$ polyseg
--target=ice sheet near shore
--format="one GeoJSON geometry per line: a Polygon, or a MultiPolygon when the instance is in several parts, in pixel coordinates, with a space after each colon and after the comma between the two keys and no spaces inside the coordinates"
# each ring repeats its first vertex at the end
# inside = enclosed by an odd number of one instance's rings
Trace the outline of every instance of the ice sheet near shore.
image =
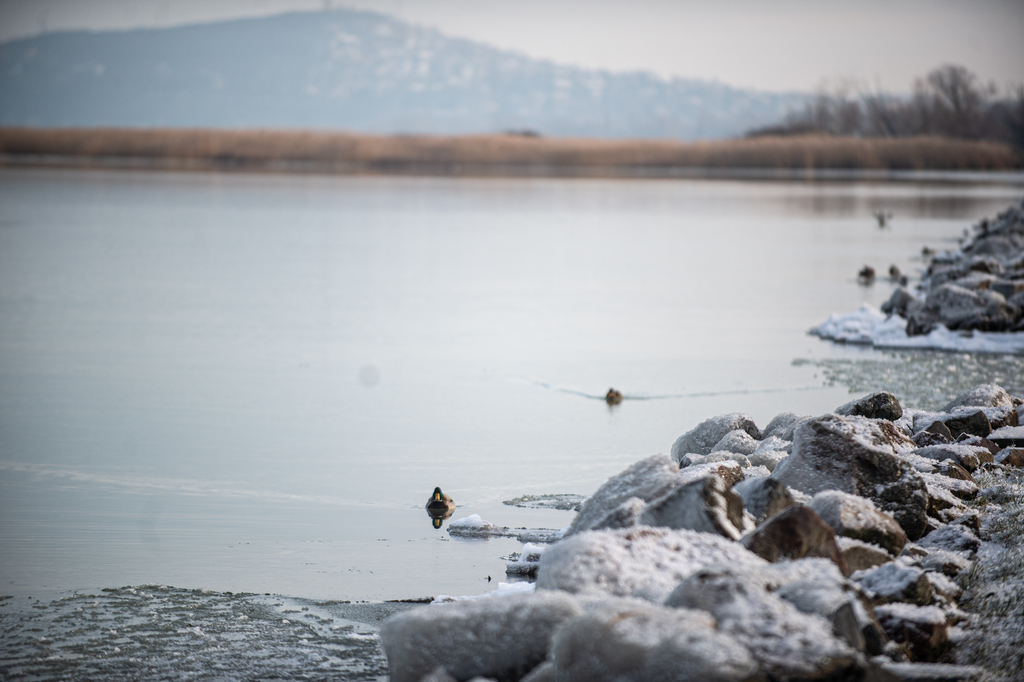
{"type": "Polygon", "coordinates": [[[858,310],[844,315],[832,314],[827,321],[812,329],[809,333],[836,342],[870,346],[883,349],[920,349],[983,353],[1024,354],[1024,332],[1013,332],[1009,333],[972,331],[968,332],[952,331],[940,325],[927,335],[908,336],[906,332],[907,321],[896,315],[887,316],[867,303],[858,310]]]}

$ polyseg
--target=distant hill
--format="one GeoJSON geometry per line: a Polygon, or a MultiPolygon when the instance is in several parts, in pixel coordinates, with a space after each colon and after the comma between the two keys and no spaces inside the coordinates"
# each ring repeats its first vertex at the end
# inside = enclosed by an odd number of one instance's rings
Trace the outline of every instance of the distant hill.
{"type": "Polygon", "coordinates": [[[767,93],[738,89],[709,81],[678,79],[667,81],[647,73],[613,73],[565,66],[457,38],[371,12],[341,9],[157,29],[58,32],[0,44],[0,126],[126,126],[315,128],[377,133],[427,133],[452,134],[526,130],[549,136],[626,137],[708,139],[737,135],[748,129],[776,122],[807,101],[805,95],[767,93]]]}

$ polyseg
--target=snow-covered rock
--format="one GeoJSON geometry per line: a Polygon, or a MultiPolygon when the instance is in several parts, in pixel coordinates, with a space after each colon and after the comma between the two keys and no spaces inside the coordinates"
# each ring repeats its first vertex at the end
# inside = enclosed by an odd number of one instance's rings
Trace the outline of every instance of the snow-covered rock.
{"type": "Polygon", "coordinates": [[[986,449],[975,446],[952,443],[948,444],[934,445],[919,448],[912,453],[915,455],[939,461],[952,460],[969,472],[974,471],[980,465],[983,454],[978,451],[986,449]]]}
{"type": "Polygon", "coordinates": [[[835,409],[834,413],[845,416],[861,416],[874,419],[886,419],[890,421],[898,420],[903,414],[902,406],[893,394],[886,392],[878,392],[847,403],[835,409]]]}
{"type": "Polygon", "coordinates": [[[717,632],[715,619],[703,611],[665,607],[641,600],[620,598],[604,601],[583,615],[563,624],[555,634],[552,645],[552,660],[556,679],[604,682],[703,680],[739,681],[753,678],[757,672],[757,664],[745,647],[727,635],[717,632]]]}
{"type": "Polygon", "coordinates": [[[837,535],[859,540],[879,546],[893,555],[898,555],[907,541],[907,536],[895,519],[889,514],[879,511],[870,499],[836,490],[830,490],[817,493],[809,504],[820,517],[834,529],[837,535]]]}
{"type": "Polygon", "coordinates": [[[838,342],[892,349],[926,349],[967,352],[1024,354],[1024,332],[988,332],[973,330],[969,332],[954,331],[941,324],[935,325],[928,334],[920,335],[907,335],[907,320],[895,315],[887,316],[866,302],[860,309],[844,315],[832,314],[826,322],[810,330],[810,334],[838,342]]]}
{"type": "Polygon", "coordinates": [[[520,678],[546,659],[553,632],[564,621],[582,615],[583,611],[572,597],[562,592],[540,591],[533,594],[515,595],[498,599],[459,602],[418,607],[395,615],[383,625],[380,635],[383,649],[387,657],[391,682],[417,682],[440,666],[458,680],[466,680],[475,676],[520,678]]]}
{"type": "Polygon", "coordinates": [[[888,602],[899,601],[925,605],[932,601],[933,593],[931,585],[925,576],[925,570],[897,560],[867,571],[858,572],[851,575],[851,579],[857,582],[879,602],[888,602]]]}
{"type": "Polygon", "coordinates": [[[693,453],[704,455],[711,453],[713,446],[719,442],[726,434],[737,429],[742,430],[755,439],[760,437],[760,433],[755,423],[747,415],[739,413],[731,413],[710,418],[706,420],[690,431],[678,438],[673,445],[671,451],[672,458],[678,462],[686,453],[693,453]]]}
{"type": "Polygon", "coordinates": [[[698,572],[680,584],[666,601],[667,605],[707,611],[717,619],[718,630],[743,644],[751,653],[762,671],[775,678],[824,679],[845,679],[844,674],[856,679],[865,664],[862,656],[846,642],[832,634],[832,624],[820,615],[801,612],[795,605],[766,590],[761,582],[729,567],[719,566],[698,572]]]}
{"type": "Polygon", "coordinates": [[[780,462],[787,458],[790,454],[784,451],[771,450],[767,451],[757,451],[748,458],[752,466],[762,466],[773,472],[780,462]]]}
{"type": "Polygon", "coordinates": [[[933,531],[918,541],[918,545],[926,549],[932,548],[955,552],[960,552],[969,554],[977,550],[981,543],[978,537],[966,525],[950,524],[933,531]]]}
{"type": "Polygon", "coordinates": [[[786,441],[785,435],[788,431],[792,434],[792,427],[802,420],[810,418],[809,415],[800,415],[790,412],[783,412],[772,418],[763,430],[763,440],[767,440],[772,437],[778,437],[786,441]]]}
{"type": "Polygon", "coordinates": [[[852,572],[867,570],[886,563],[892,560],[892,556],[883,547],[849,537],[837,536],[836,540],[846,562],[848,569],[852,572]]]}
{"type": "Polygon", "coordinates": [[[743,500],[725,484],[721,477],[714,475],[707,475],[673,489],[664,495],[648,503],[638,519],[639,524],[655,527],[666,527],[676,529],[686,529],[717,534],[732,540],[739,540],[743,533],[754,526],[753,520],[744,514],[743,500]]]}
{"type": "Polygon", "coordinates": [[[775,561],[808,557],[823,557],[832,561],[845,573],[849,572],[836,542],[833,529],[821,519],[813,509],[804,505],[793,505],[773,516],[742,538],[741,543],[754,553],[769,561],[775,561]]]}
{"type": "Polygon", "coordinates": [[[893,641],[907,644],[915,661],[935,662],[948,646],[947,616],[943,610],[934,606],[918,606],[901,603],[893,603],[876,607],[875,613],[884,630],[893,641]]]}
{"type": "Polygon", "coordinates": [[[541,558],[537,581],[537,590],[563,590],[570,593],[637,597],[660,602],[683,580],[699,569],[714,563],[731,563],[741,566],[760,566],[767,563],[737,543],[720,536],[692,531],[639,526],[623,530],[589,531],[572,536],[550,547],[541,558]]]}
{"type": "Polygon", "coordinates": [[[769,478],[749,478],[734,486],[733,491],[741,497],[745,508],[753,517],[757,523],[759,523],[796,503],[788,488],[777,480],[769,478]]]}
{"type": "Polygon", "coordinates": [[[635,463],[622,472],[609,479],[591,496],[582,505],[566,534],[567,536],[596,527],[611,512],[631,498],[638,498],[645,502],[655,499],[680,483],[678,464],[664,455],[654,455],[635,463]]]}
{"type": "Polygon", "coordinates": [[[711,449],[712,453],[722,451],[744,455],[749,455],[756,451],[760,445],[758,441],[746,431],[742,429],[736,429],[724,435],[711,449]]]}
{"type": "Polygon", "coordinates": [[[1013,401],[1009,394],[1000,386],[993,384],[981,384],[959,395],[947,404],[942,411],[947,413],[961,407],[1014,407],[1013,401]]]}
{"type": "Polygon", "coordinates": [[[777,466],[771,477],[790,487],[812,495],[825,490],[837,490],[869,498],[881,509],[893,515],[910,539],[923,535],[927,525],[928,498],[924,483],[911,467],[897,457],[897,453],[915,449],[916,445],[890,422],[859,417],[846,417],[830,414],[802,423],[794,433],[793,453],[777,466]]]}

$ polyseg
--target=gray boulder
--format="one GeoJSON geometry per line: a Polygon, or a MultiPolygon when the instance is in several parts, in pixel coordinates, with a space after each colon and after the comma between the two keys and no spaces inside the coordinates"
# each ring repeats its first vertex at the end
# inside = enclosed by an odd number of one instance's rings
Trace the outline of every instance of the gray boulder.
{"type": "Polygon", "coordinates": [[[638,518],[639,524],[655,527],[666,527],[676,529],[686,529],[709,533],[714,533],[733,540],[739,540],[745,530],[753,527],[753,520],[746,518],[742,499],[726,485],[719,476],[709,475],[673,489],[664,495],[648,503],[638,518]]]}
{"type": "Polygon", "coordinates": [[[878,392],[850,402],[836,408],[835,413],[846,416],[861,416],[873,419],[885,419],[891,421],[898,420],[903,414],[903,410],[897,398],[889,392],[878,392]]]}
{"type": "Polygon", "coordinates": [[[970,554],[976,551],[980,546],[980,540],[968,526],[957,524],[950,524],[933,531],[918,541],[918,545],[927,549],[934,548],[954,552],[970,554]]]}
{"type": "Polygon", "coordinates": [[[822,519],[832,527],[838,535],[877,545],[893,555],[898,555],[907,541],[907,535],[891,515],[880,511],[870,499],[836,490],[830,490],[817,493],[810,503],[810,507],[816,511],[822,519]]]}
{"type": "Polygon", "coordinates": [[[857,593],[849,586],[827,581],[811,581],[795,581],[780,587],[774,594],[797,607],[803,613],[816,614],[822,616],[832,624],[833,634],[843,639],[854,649],[874,655],[881,654],[887,638],[877,623],[861,602],[857,593]]]}
{"type": "Polygon", "coordinates": [[[689,461],[689,466],[698,466],[702,464],[729,461],[733,461],[740,465],[741,468],[748,468],[751,464],[749,458],[742,454],[730,451],[718,450],[704,456],[696,456],[691,454],[683,458],[680,464],[682,468],[685,462],[689,461]]]}
{"type": "Polygon", "coordinates": [[[961,407],[1015,407],[1012,399],[1006,391],[996,384],[981,384],[959,395],[947,404],[942,411],[947,413],[961,407]]]}
{"type": "Polygon", "coordinates": [[[987,449],[969,445],[952,444],[945,444],[928,446],[917,449],[912,454],[937,461],[953,461],[968,472],[975,471],[980,464],[983,455],[978,451],[987,449]]]}
{"type": "Polygon", "coordinates": [[[888,315],[895,314],[905,318],[911,312],[924,305],[924,301],[915,296],[902,286],[895,289],[890,297],[881,307],[881,311],[888,315]]]}
{"type": "Polygon", "coordinates": [[[985,331],[1005,331],[1013,324],[1019,311],[1008,305],[1005,298],[1001,294],[985,289],[973,290],[951,283],[944,283],[930,291],[923,306],[908,316],[907,334],[911,335],[928,333],[937,324],[942,324],[951,329],[977,329],[985,331]]]}
{"type": "Polygon", "coordinates": [[[697,573],[681,583],[666,600],[666,605],[707,611],[715,617],[719,631],[744,645],[770,679],[826,680],[831,679],[860,679],[865,665],[863,657],[845,641],[833,635],[833,624],[820,615],[801,612],[795,605],[766,590],[762,581],[729,567],[713,567],[697,573]]]}
{"type": "Polygon", "coordinates": [[[884,603],[899,601],[923,605],[931,603],[934,594],[930,583],[925,576],[925,571],[898,559],[873,569],[852,574],[851,579],[859,583],[877,602],[884,603]]]}
{"type": "Polygon", "coordinates": [[[758,666],[746,648],[727,635],[717,632],[715,619],[704,611],[666,607],[634,599],[612,599],[600,604],[584,615],[564,624],[555,634],[552,644],[552,662],[557,680],[593,680],[597,682],[644,682],[648,680],[691,680],[740,681],[755,678],[758,666]]]}
{"type": "Polygon", "coordinates": [[[755,567],[763,566],[766,562],[737,543],[721,536],[693,531],[639,526],[634,528],[622,530],[588,531],[565,539],[548,548],[541,557],[537,581],[537,590],[560,590],[576,594],[619,596],[634,596],[660,603],[683,580],[713,562],[755,567]]]}
{"type": "Polygon", "coordinates": [[[766,451],[757,451],[748,458],[750,462],[751,466],[763,466],[770,472],[774,471],[778,464],[789,456],[788,452],[777,450],[770,450],[766,451]]]}
{"type": "Polygon", "coordinates": [[[890,422],[859,417],[846,417],[831,414],[805,422],[796,429],[792,454],[777,466],[771,477],[790,487],[811,495],[827,490],[838,490],[870,499],[881,509],[891,514],[902,527],[908,538],[913,539],[922,536],[927,527],[928,496],[924,483],[911,466],[897,456],[897,452],[908,452],[916,448],[915,444],[890,422]]]}
{"type": "Polygon", "coordinates": [[[417,682],[440,667],[457,679],[464,680],[477,676],[519,679],[545,660],[552,635],[562,622],[582,615],[582,609],[570,595],[557,592],[538,593],[424,606],[397,614],[386,621],[380,632],[382,647],[388,659],[390,678],[393,682],[417,682]]]}
{"type": "Polygon", "coordinates": [[[646,502],[640,498],[633,497],[628,499],[617,507],[612,510],[604,517],[595,523],[589,530],[594,530],[628,528],[637,525],[638,521],[646,506],[646,502]]]}
{"type": "Polygon", "coordinates": [[[597,526],[614,510],[631,498],[639,498],[645,502],[654,499],[681,483],[678,464],[664,455],[656,455],[637,462],[619,474],[609,479],[590,497],[584,502],[566,534],[571,535],[597,526]]]}
{"type": "Polygon", "coordinates": [[[759,523],[770,517],[795,504],[795,500],[786,486],[776,480],[767,477],[747,479],[734,486],[733,491],[741,497],[744,507],[753,517],[755,522],[759,523]]]}
{"type": "Polygon", "coordinates": [[[785,412],[777,415],[769,422],[762,432],[764,440],[774,436],[782,438],[786,432],[797,423],[810,417],[806,415],[800,415],[789,412],[785,412]]]}
{"type": "Polygon", "coordinates": [[[903,562],[918,566],[927,572],[934,572],[943,574],[955,579],[959,574],[970,567],[972,561],[961,553],[935,548],[925,548],[916,546],[917,552],[908,553],[906,548],[900,558],[903,562]]]}
{"type": "Polygon", "coordinates": [[[677,439],[671,448],[671,457],[678,462],[686,453],[693,453],[704,455],[711,453],[713,446],[719,442],[729,432],[739,429],[744,431],[755,439],[760,437],[760,433],[756,425],[747,415],[739,413],[731,413],[710,418],[677,439]]]}
{"type": "Polygon", "coordinates": [[[714,461],[700,462],[679,471],[679,484],[687,483],[709,475],[714,475],[720,478],[730,487],[745,479],[743,464],[730,457],[714,461]]]}
{"type": "Polygon", "coordinates": [[[749,455],[756,451],[759,446],[759,442],[745,430],[737,429],[729,432],[718,441],[712,448],[712,452],[723,451],[745,455],[749,455]]]}

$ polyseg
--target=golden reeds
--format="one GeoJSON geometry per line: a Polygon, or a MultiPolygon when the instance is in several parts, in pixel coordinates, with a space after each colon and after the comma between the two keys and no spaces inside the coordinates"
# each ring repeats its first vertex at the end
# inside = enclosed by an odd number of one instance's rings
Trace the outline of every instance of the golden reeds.
{"type": "Polygon", "coordinates": [[[892,138],[863,138],[820,135],[745,138],[691,143],[665,140],[614,140],[528,137],[523,135],[385,136],[317,131],[188,129],[58,129],[0,128],[0,164],[90,165],[227,169],[314,170],[352,172],[532,174],[543,175],[663,173],[671,169],[862,170],[1008,170],[1019,166],[1020,160],[1009,146],[993,142],[930,137],[892,138]]]}

